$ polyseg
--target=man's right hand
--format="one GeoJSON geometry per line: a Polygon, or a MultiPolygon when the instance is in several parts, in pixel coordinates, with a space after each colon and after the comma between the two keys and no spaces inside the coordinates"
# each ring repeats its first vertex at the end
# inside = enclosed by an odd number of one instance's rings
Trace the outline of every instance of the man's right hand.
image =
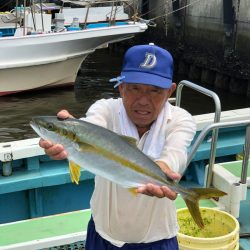
{"type": "MultiPolygon", "coordinates": [[[[54,144],[48,140],[40,139],[39,144],[40,147],[44,148],[46,154],[50,157],[55,160],[62,160],[66,158],[67,158],[67,153],[64,149],[64,147],[60,144],[54,144]]],[[[62,119],[73,118],[73,116],[66,110],[62,110],[57,113],[58,118],[62,119]]]]}

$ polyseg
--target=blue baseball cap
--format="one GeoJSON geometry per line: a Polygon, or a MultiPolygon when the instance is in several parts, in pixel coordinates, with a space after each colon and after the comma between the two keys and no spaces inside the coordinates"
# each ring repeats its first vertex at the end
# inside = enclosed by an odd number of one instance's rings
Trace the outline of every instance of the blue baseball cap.
{"type": "Polygon", "coordinates": [[[116,82],[115,87],[119,85],[123,82],[128,83],[134,83],[151,85],[156,86],[167,89],[171,87],[172,83],[173,71],[173,59],[170,53],[166,50],[157,46],[152,43],[148,45],[138,45],[134,46],[127,50],[124,57],[123,66],[121,74],[119,77],[111,79],[110,82],[116,82]]]}

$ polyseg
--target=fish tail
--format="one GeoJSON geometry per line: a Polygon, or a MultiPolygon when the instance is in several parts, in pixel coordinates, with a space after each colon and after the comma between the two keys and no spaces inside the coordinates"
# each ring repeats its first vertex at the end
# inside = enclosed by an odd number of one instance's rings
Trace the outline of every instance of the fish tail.
{"type": "Polygon", "coordinates": [[[226,195],[226,193],[218,189],[214,188],[192,188],[188,190],[191,191],[184,195],[183,198],[189,210],[189,211],[195,222],[198,226],[200,228],[204,228],[204,223],[202,218],[201,215],[199,207],[199,200],[202,199],[208,199],[212,198],[219,197],[226,195]]]}
{"type": "Polygon", "coordinates": [[[70,172],[71,180],[73,183],[79,184],[80,177],[81,173],[81,169],[79,165],[71,161],[69,161],[69,168],[70,172]]]}

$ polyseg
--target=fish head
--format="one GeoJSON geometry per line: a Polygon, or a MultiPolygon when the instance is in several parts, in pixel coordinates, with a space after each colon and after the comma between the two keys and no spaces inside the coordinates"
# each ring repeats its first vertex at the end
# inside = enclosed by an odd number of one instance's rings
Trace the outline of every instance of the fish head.
{"type": "Polygon", "coordinates": [[[33,117],[30,123],[30,124],[33,129],[41,138],[45,139],[50,140],[55,143],[59,143],[64,139],[70,140],[74,140],[75,136],[74,127],[72,122],[68,123],[67,121],[69,120],[73,120],[74,119],[70,119],[62,120],[55,116],[35,116],[37,117],[33,117]]]}

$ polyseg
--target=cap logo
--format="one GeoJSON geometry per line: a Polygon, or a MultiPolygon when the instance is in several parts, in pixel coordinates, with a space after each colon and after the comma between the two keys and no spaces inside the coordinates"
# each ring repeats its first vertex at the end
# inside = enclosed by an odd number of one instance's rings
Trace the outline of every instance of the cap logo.
{"type": "Polygon", "coordinates": [[[156,65],[157,59],[156,61],[156,56],[154,54],[150,53],[146,53],[145,55],[145,59],[143,63],[140,64],[140,67],[149,69],[154,67],[156,65]]]}

